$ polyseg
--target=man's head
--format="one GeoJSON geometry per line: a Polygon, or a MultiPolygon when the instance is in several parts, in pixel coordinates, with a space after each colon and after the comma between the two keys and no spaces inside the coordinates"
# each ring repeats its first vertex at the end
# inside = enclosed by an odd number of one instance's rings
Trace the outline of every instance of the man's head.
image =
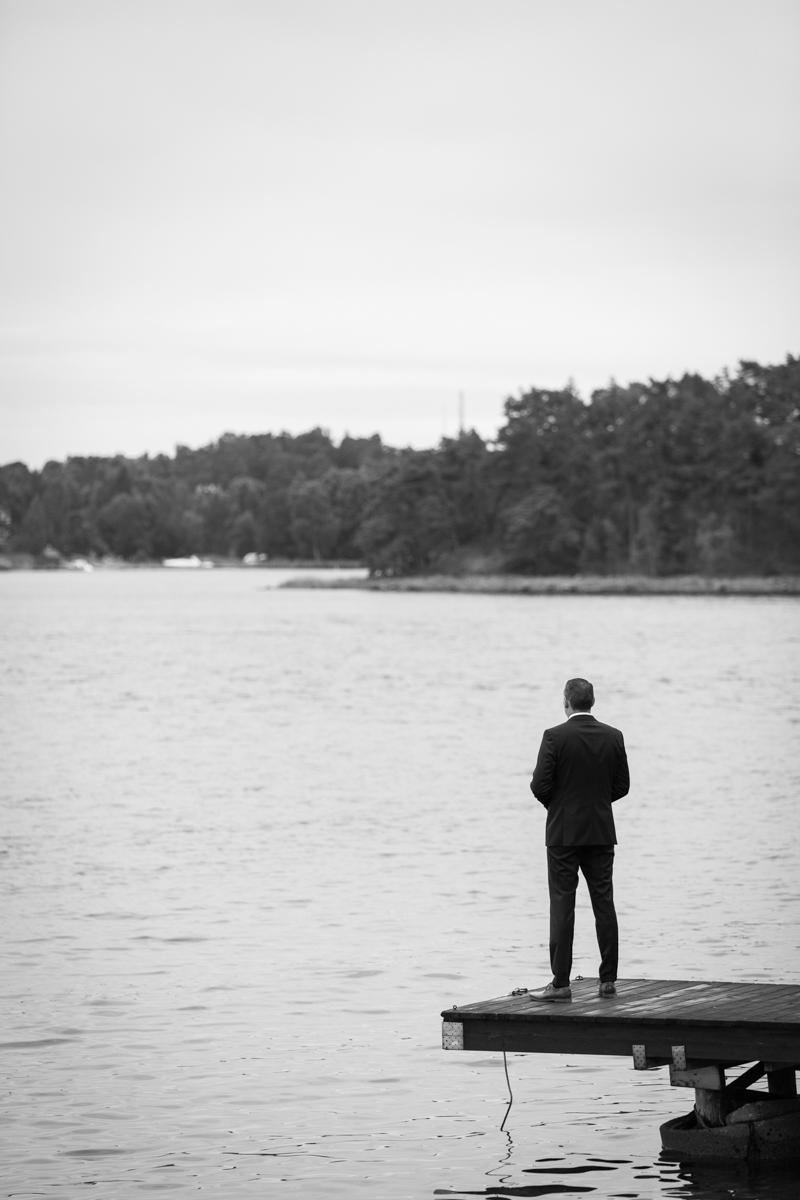
{"type": "Polygon", "coordinates": [[[574,678],[567,681],[564,688],[564,708],[569,712],[589,712],[593,706],[595,701],[593,685],[588,681],[582,678],[574,678]]]}

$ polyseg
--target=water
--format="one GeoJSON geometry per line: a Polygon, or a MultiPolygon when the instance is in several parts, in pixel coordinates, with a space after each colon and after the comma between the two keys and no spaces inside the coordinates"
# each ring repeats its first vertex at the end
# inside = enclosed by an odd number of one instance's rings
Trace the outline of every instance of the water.
{"type": "MultiPolygon", "coordinates": [[[[559,720],[564,678],[582,673],[595,681],[598,716],[624,728],[634,784],[618,808],[617,886],[624,977],[749,979],[800,984],[799,835],[800,628],[793,599],[445,596],[277,590],[275,572],[137,572],[11,574],[0,577],[3,739],[1,869],[3,906],[1,1195],[121,1197],[202,1191],[215,1197],[431,1198],[435,1196],[751,1197],[785,1200],[798,1194],[792,1177],[684,1168],[661,1159],[658,1123],[691,1108],[691,1092],[670,1088],[664,1071],[635,1073],[629,1061],[575,1056],[508,1056],[514,1103],[502,1133],[508,1095],[501,1058],[440,1051],[441,1009],[547,981],[547,897],[542,812],[527,787],[542,728],[559,720]]],[[[596,950],[587,896],[580,891],[574,972],[596,975],[596,950]]]]}

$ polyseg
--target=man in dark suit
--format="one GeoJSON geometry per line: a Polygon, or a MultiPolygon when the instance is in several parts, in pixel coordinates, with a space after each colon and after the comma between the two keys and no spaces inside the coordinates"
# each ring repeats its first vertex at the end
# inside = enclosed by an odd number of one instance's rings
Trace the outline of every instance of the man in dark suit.
{"type": "Polygon", "coordinates": [[[542,991],[530,993],[532,999],[555,1002],[572,1000],[570,984],[576,895],[579,868],[586,880],[594,913],[600,957],[599,996],[615,996],[618,958],[618,928],[613,896],[613,869],[616,834],[611,804],[629,792],[629,772],[623,736],[619,730],[596,720],[590,712],[594,704],[594,689],[589,681],[578,678],[567,681],[564,691],[566,721],[544,732],[530,789],[547,810],[545,840],[547,849],[550,904],[550,955],[553,980],[542,991]]]}

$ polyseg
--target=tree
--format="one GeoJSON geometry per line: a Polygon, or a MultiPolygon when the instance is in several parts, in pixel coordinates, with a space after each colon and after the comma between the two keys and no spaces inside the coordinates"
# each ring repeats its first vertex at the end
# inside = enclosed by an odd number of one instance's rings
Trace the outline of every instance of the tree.
{"type": "Polygon", "coordinates": [[[289,489],[288,500],[290,516],[290,526],[295,552],[301,557],[308,557],[319,560],[330,556],[340,532],[340,523],[331,506],[329,487],[321,480],[300,478],[293,481],[289,489]]]}
{"type": "Polygon", "coordinates": [[[114,555],[125,559],[146,558],[151,557],[151,545],[149,535],[149,516],[146,504],[141,497],[119,492],[98,513],[98,524],[101,535],[109,551],[114,555]]]}
{"type": "Polygon", "coordinates": [[[331,551],[338,558],[353,559],[359,557],[360,552],[356,543],[356,539],[363,515],[370,484],[370,475],[368,469],[332,468],[322,477],[321,484],[325,491],[332,516],[338,528],[335,544],[331,551]]]}
{"type": "Polygon", "coordinates": [[[741,362],[736,378],[722,382],[730,412],[721,436],[727,441],[727,457],[737,464],[736,476],[730,480],[732,525],[751,569],[768,573],[795,571],[800,567],[800,359],[789,356],[784,364],[764,368],[753,362],[741,362]]]}
{"type": "Polygon", "coordinates": [[[587,452],[585,433],[587,422],[587,408],[573,388],[555,391],[532,389],[516,398],[507,400],[504,408],[506,423],[498,432],[497,445],[501,452],[496,461],[503,478],[509,502],[514,504],[530,487],[542,485],[561,487],[569,483],[576,498],[583,495],[587,452]]]}
{"type": "Polygon", "coordinates": [[[7,508],[0,506],[0,553],[4,553],[8,548],[11,540],[12,524],[11,514],[7,508]]]}
{"type": "Polygon", "coordinates": [[[584,528],[594,513],[587,407],[571,386],[557,391],[533,389],[505,403],[506,424],[500,430],[491,464],[497,495],[497,519],[501,546],[507,554],[507,563],[510,570],[569,571],[577,569],[584,528]]]}
{"type": "Polygon", "coordinates": [[[230,536],[230,548],[233,555],[242,559],[246,554],[255,551],[258,541],[258,531],[256,521],[251,511],[245,511],[239,513],[233,520],[230,536]]]}
{"type": "Polygon", "coordinates": [[[504,511],[502,545],[508,556],[508,564],[511,569],[529,571],[536,574],[571,574],[577,569],[582,540],[579,527],[564,496],[552,486],[538,486],[504,511]]]}
{"type": "Polygon", "coordinates": [[[230,528],[233,517],[232,505],[227,493],[223,487],[215,483],[197,485],[194,492],[193,509],[199,519],[202,527],[201,548],[200,553],[227,556],[230,546],[230,528]]]}
{"type": "Polygon", "coordinates": [[[19,527],[37,491],[38,479],[22,462],[14,462],[0,467],[0,505],[8,511],[13,529],[19,527]]]}
{"type": "Polygon", "coordinates": [[[496,497],[491,473],[492,461],[484,440],[474,431],[460,433],[456,439],[442,439],[437,456],[438,470],[452,516],[455,537],[459,545],[483,544],[493,531],[495,515],[496,497]]]}
{"type": "Polygon", "coordinates": [[[372,573],[391,574],[415,573],[427,569],[457,545],[453,517],[439,471],[435,451],[405,451],[384,464],[374,479],[357,539],[372,573]]]}
{"type": "Polygon", "coordinates": [[[16,541],[18,549],[36,555],[41,554],[49,543],[49,531],[45,509],[40,496],[36,495],[31,501],[22,520],[19,535],[16,541]]]}

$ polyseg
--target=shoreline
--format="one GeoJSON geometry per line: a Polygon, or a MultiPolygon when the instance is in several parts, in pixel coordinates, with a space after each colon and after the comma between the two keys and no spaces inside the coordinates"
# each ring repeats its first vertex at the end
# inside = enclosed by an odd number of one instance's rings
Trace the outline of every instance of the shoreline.
{"type": "Polygon", "coordinates": [[[425,575],[369,576],[365,564],[349,560],[295,560],[278,558],[252,562],[218,556],[189,560],[153,560],[134,562],[108,557],[101,559],[36,558],[21,554],[0,554],[0,574],[22,572],[70,573],[76,571],[118,572],[154,569],[182,573],[212,568],[218,571],[240,570],[259,573],[273,570],[300,573],[278,584],[278,588],[301,589],[352,589],[372,592],[555,596],[585,595],[604,596],[766,596],[791,597],[800,596],[800,575],[705,576],[696,574],[658,577],[635,575],[603,576],[599,575],[549,576],[518,575],[504,572],[450,574],[439,572],[425,575]],[[360,572],[346,576],[337,575],[338,571],[360,572]],[[307,570],[321,573],[306,576],[307,570]]]}
{"type": "Polygon", "coordinates": [[[72,571],[130,571],[151,569],[182,570],[212,569],[223,570],[267,571],[272,570],[366,570],[362,562],[350,560],[307,560],[278,558],[249,562],[234,558],[212,555],[169,560],[155,559],[132,561],[110,557],[96,558],[53,556],[38,556],[16,553],[0,554],[0,572],[33,571],[67,572],[72,571]]]}
{"type": "Polygon", "coordinates": [[[627,576],[543,576],[481,575],[450,576],[438,574],[423,576],[379,577],[356,579],[291,579],[281,584],[281,588],[350,589],[384,592],[485,594],[490,595],[606,595],[610,596],[635,595],[680,596],[684,595],[745,596],[800,596],[800,576],[707,577],[694,575],[667,577],[627,576]]]}

